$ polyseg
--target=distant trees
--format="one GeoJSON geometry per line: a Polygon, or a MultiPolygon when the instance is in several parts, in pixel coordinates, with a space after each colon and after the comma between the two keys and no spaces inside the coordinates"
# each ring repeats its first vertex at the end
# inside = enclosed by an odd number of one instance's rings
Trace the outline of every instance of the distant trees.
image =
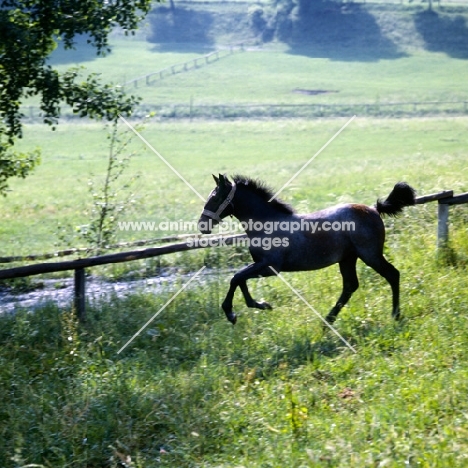
{"type": "Polygon", "coordinates": [[[81,79],[76,69],[60,73],[47,64],[47,59],[60,41],[66,49],[73,49],[77,35],[86,35],[98,54],[103,55],[109,51],[108,36],[114,27],[119,26],[132,34],[151,7],[151,0],[106,1],[98,0],[66,0],[58,2],[53,0],[3,0],[0,5],[0,194],[5,195],[10,176],[26,177],[39,161],[39,153],[19,154],[13,150],[15,141],[22,136],[22,120],[21,105],[25,98],[39,96],[44,122],[52,126],[56,125],[60,114],[60,107],[65,103],[71,106],[78,115],[113,121],[120,113],[129,115],[137,101],[134,96],[127,97],[120,88],[101,83],[96,74],[81,79]]]}
{"type": "Polygon", "coordinates": [[[344,0],[275,0],[276,7],[293,13],[298,16],[305,15],[314,11],[317,11],[329,8],[344,3],[344,0]]]}
{"type": "Polygon", "coordinates": [[[311,18],[317,13],[333,10],[344,3],[344,0],[274,0],[273,4],[276,11],[276,35],[281,40],[286,40],[290,37],[294,24],[305,24],[309,22],[311,18]]]}

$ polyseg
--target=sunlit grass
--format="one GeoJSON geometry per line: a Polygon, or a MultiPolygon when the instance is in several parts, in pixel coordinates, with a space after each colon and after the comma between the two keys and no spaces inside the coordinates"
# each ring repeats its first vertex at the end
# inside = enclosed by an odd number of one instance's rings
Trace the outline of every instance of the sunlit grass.
{"type": "MultiPolygon", "coordinates": [[[[54,467],[202,468],[367,467],[450,467],[467,465],[468,437],[467,307],[468,221],[467,206],[450,207],[450,251],[443,257],[436,250],[436,204],[408,208],[397,219],[387,219],[386,256],[401,272],[402,323],[392,321],[390,286],[372,270],[358,261],[360,288],[340,314],[335,327],[358,352],[353,354],[333,333],[325,332],[315,314],[276,277],[249,281],[253,297],[270,301],[273,311],[247,310],[238,291],[233,304],[239,319],[235,327],[228,323],[220,307],[234,269],[250,261],[243,249],[215,249],[177,254],[150,261],[91,270],[110,278],[154,276],[161,267],[173,267],[175,282],[165,290],[89,301],[87,322],[79,325],[70,307],[61,309],[53,304],[0,316],[0,466],[16,468],[31,466],[54,467]],[[207,272],[172,303],[119,354],[121,349],[203,264],[207,272]]],[[[465,100],[466,61],[420,52],[393,60],[343,61],[287,54],[284,47],[239,53],[199,70],[174,76],[152,88],[140,88],[145,103],[285,102],[388,102],[394,100],[465,100]],[[326,89],[338,92],[312,97],[291,92],[296,88],[326,89]]],[[[467,192],[467,118],[375,119],[359,117],[280,195],[303,213],[350,200],[370,204],[387,194],[398,180],[407,180],[421,195],[446,189],[467,192]]],[[[88,178],[102,179],[108,147],[102,124],[61,123],[55,133],[39,125],[28,125],[18,149],[43,148],[43,161],[32,176],[11,183],[12,192],[1,203],[1,255],[34,254],[79,244],[73,229],[89,219],[88,178]],[[57,234],[65,227],[70,230],[68,242],[57,234]]],[[[155,119],[146,125],[143,136],[206,197],[213,187],[211,173],[240,173],[260,178],[278,189],[346,123],[347,119],[162,122],[155,119]]],[[[124,178],[140,175],[133,187],[137,202],[126,214],[125,220],[197,220],[203,204],[151,151],[135,140],[135,156],[124,178]]],[[[86,52],[71,59],[59,54],[54,58],[62,70],[78,61],[107,81],[120,82],[199,55],[200,51],[164,52],[143,41],[117,41],[115,50],[107,59],[94,59],[86,52]]],[[[341,279],[337,266],[314,272],[283,275],[323,317],[341,293],[341,279]]],[[[118,240],[154,237],[167,232],[126,232],[118,240]]]]}
{"type": "MultiPolygon", "coordinates": [[[[45,466],[115,466],[126,457],[128,466],[228,467],[333,466],[400,466],[406,463],[429,467],[463,466],[466,461],[467,324],[464,312],[468,303],[465,285],[466,267],[442,265],[437,261],[428,224],[408,216],[395,222],[407,225],[389,254],[402,273],[402,308],[406,319],[397,325],[390,317],[390,287],[374,273],[359,263],[360,288],[338,319],[335,327],[358,350],[355,355],[333,334],[323,331],[320,322],[280,280],[271,278],[251,282],[254,296],[267,298],[276,308],[268,312],[247,310],[237,294],[234,307],[241,314],[235,328],[226,321],[218,305],[228,286],[228,276],[219,273],[206,281],[197,282],[139,335],[120,355],[118,351],[170,296],[170,292],[158,295],[135,294],[125,299],[110,299],[90,306],[87,325],[77,325],[70,310],[61,311],[51,305],[31,314],[21,311],[1,319],[0,383],[4,399],[0,405],[2,442],[1,459],[3,466],[22,466],[28,463],[41,463],[45,466]],[[16,453],[17,465],[8,461],[16,453]]],[[[339,295],[340,279],[336,267],[316,272],[284,275],[321,314],[325,314],[339,295]]]]}
{"type": "MultiPolygon", "coordinates": [[[[312,211],[342,202],[358,202],[373,204],[376,198],[386,196],[397,181],[406,179],[421,195],[441,190],[453,189],[457,194],[468,190],[466,183],[460,176],[466,170],[467,118],[381,120],[362,118],[358,116],[338,138],[316,158],[313,162],[281,195],[301,212],[312,211]]],[[[347,119],[313,121],[296,120],[215,122],[148,123],[143,131],[144,136],[204,197],[213,189],[212,173],[242,174],[261,179],[278,189],[295,173],[346,123],[347,119]]],[[[98,124],[62,124],[55,133],[36,125],[27,127],[20,148],[25,149],[43,145],[43,161],[34,174],[25,180],[11,181],[12,192],[2,202],[3,224],[0,229],[3,255],[37,253],[67,247],[58,237],[59,225],[67,227],[72,237],[74,227],[87,222],[91,201],[88,185],[89,178],[98,181],[103,178],[108,147],[105,130],[98,124]]],[[[197,220],[203,203],[152,151],[135,138],[132,148],[136,153],[122,180],[139,175],[130,190],[135,194],[136,202],[124,219],[131,221],[162,221],[197,220]]],[[[118,240],[141,239],[162,236],[167,232],[120,232],[118,240]]]]}
{"type": "MultiPolygon", "coordinates": [[[[148,87],[142,79],[136,89],[133,84],[127,86],[127,91],[141,96],[144,105],[185,104],[255,104],[342,104],[443,101],[468,101],[464,78],[468,72],[467,60],[459,60],[442,53],[431,53],[416,49],[403,53],[399,58],[374,60],[351,60],[351,56],[346,56],[341,60],[313,54],[306,46],[289,54],[287,46],[280,44],[252,48],[226,56],[208,65],[203,65],[188,72],[167,76],[148,87]],[[298,94],[297,89],[323,92],[316,95],[298,94]]],[[[61,71],[78,64],[84,68],[83,73],[98,72],[103,81],[120,84],[183,62],[188,62],[212,50],[195,50],[184,45],[173,45],[169,52],[160,45],[136,39],[114,39],[112,53],[103,58],[96,57],[90,48],[79,45],[77,51],[59,51],[51,62],[61,71]]]]}

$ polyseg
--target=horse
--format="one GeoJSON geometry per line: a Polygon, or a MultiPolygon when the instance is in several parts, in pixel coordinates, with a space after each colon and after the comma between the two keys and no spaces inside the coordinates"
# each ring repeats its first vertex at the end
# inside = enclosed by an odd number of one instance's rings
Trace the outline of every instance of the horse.
{"type": "Polygon", "coordinates": [[[415,205],[415,190],[405,182],[398,182],[385,200],[378,199],[374,206],[354,203],[338,205],[308,214],[297,214],[290,205],[276,198],[273,191],[264,182],[241,175],[234,175],[231,180],[225,175],[219,174],[219,178],[213,175],[216,186],[209,195],[198,222],[198,228],[202,234],[209,234],[214,226],[228,216],[236,217],[246,233],[250,252],[253,262],[235,274],[230,281],[230,287],[221,306],[227,318],[234,326],[238,317],[233,311],[233,298],[237,287],[241,289],[247,308],[273,309],[268,302],[258,302],[251,297],[247,284],[248,279],[277,275],[280,271],[288,272],[318,270],[338,263],[342,279],[342,291],[338,300],[326,317],[327,323],[334,323],[340,311],[359,287],[356,266],[358,258],[386,279],[392,289],[392,315],[395,320],[400,320],[399,295],[400,273],[383,255],[385,232],[382,216],[396,216],[407,206],[415,205]]]}

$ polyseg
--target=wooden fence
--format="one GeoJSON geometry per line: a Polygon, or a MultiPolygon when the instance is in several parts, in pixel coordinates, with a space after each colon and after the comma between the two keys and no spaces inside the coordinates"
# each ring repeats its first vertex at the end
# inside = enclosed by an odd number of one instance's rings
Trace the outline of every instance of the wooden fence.
{"type": "Polygon", "coordinates": [[[86,316],[85,301],[85,268],[109,264],[121,263],[155,257],[168,254],[190,250],[212,247],[219,245],[231,245],[238,239],[246,238],[246,234],[238,234],[238,235],[214,237],[202,238],[190,240],[186,242],[151,248],[91,257],[74,260],[50,263],[41,263],[0,270],[0,280],[25,277],[48,273],[74,270],[74,301],[76,313],[81,321],[84,321],[86,316]]]}
{"type": "Polygon", "coordinates": [[[208,54],[184,62],[178,63],[162,69],[136,78],[128,81],[122,85],[125,86],[132,84],[134,88],[138,88],[140,84],[147,86],[151,86],[166,77],[177,74],[200,68],[201,66],[210,64],[217,61],[221,58],[229,56],[233,54],[237,51],[244,51],[244,45],[241,44],[236,46],[229,46],[229,48],[225,50],[217,50],[208,54]]]}
{"type": "MultiPolygon", "coordinates": [[[[396,118],[418,116],[459,116],[468,115],[468,101],[436,101],[376,103],[354,103],[332,104],[315,103],[297,104],[235,104],[205,104],[194,102],[192,98],[189,102],[177,104],[142,104],[136,107],[134,117],[139,118],[153,112],[161,119],[192,119],[196,118],[207,119],[263,118],[303,118],[344,117],[356,115],[374,117],[389,117],[396,118]]],[[[32,121],[37,121],[43,119],[43,114],[39,106],[28,106],[22,109],[25,116],[32,121]]],[[[84,119],[73,113],[71,109],[63,109],[61,119],[84,119]]]]}
{"type": "Polygon", "coordinates": [[[452,190],[444,191],[416,198],[416,204],[423,204],[434,201],[438,201],[438,214],[437,237],[437,244],[438,248],[442,248],[447,245],[449,237],[449,207],[452,205],[468,203],[468,192],[455,196],[454,195],[452,190]]]}
{"type": "MultiPolygon", "coordinates": [[[[238,239],[246,238],[246,233],[228,236],[208,237],[200,237],[196,243],[193,238],[187,241],[163,246],[91,257],[74,260],[50,263],[41,263],[0,270],[0,280],[31,276],[48,273],[74,270],[74,303],[76,312],[80,320],[84,321],[86,316],[85,301],[86,290],[85,285],[85,269],[96,266],[110,264],[120,263],[150,258],[173,253],[222,245],[231,245],[238,239]]],[[[459,204],[468,203],[468,192],[454,197],[452,189],[416,198],[416,204],[423,204],[437,200],[438,204],[437,247],[442,248],[447,245],[449,236],[448,222],[449,218],[449,206],[459,204]]]]}

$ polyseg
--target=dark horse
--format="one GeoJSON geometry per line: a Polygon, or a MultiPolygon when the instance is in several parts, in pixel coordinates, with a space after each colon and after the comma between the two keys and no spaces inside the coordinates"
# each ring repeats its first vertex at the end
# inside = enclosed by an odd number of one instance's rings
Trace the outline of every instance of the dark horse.
{"type": "Polygon", "coordinates": [[[273,197],[273,192],[262,183],[243,176],[235,176],[232,181],[220,174],[218,179],[215,175],[216,186],[209,196],[198,224],[201,233],[211,233],[211,228],[227,216],[232,215],[240,221],[247,234],[249,249],[254,262],[236,273],[230,282],[230,287],[222,306],[228,320],[235,325],[237,318],[231,307],[235,290],[240,287],[247,306],[260,309],[272,309],[268,303],[255,301],[250,295],[246,281],[252,278],[271,276],[281,271],[300,271],[322,269],[338,262],[343,282],[343,290],[337,302],[326,317],[328,323],[333,323],[342,308],[358,288],[359,284],[356,272],[356,263],[358,258],[371,267],[389,282],[393,296],[393,317],[399,320],[399,271],[383,257],[385,230],[381,215],[396,216],[404,207],[415,204],[415,192],[407,183],[397,183],[385,201],[378,200],[375,207],[358,204],[343,204],[308,214],[297,214],[291,206],[273,197]]]}

